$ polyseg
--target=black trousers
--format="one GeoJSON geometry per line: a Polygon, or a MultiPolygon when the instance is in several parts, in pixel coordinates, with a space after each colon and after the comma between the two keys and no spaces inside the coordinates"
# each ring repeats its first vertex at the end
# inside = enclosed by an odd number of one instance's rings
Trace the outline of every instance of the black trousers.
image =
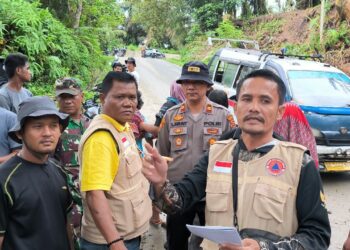
{"type": "Polygon", "coordinates": [[[189,230],[186,228],[186,224],[193,224],[193,221],[196,215],[198,215],[200,225],[205,226],[205,201],[200,201],[194,206],[189,210],[183,213],[179,214],[171,215],[167,215],[167,250],[188,250],[188,241],[190,234],[189,230]]]}

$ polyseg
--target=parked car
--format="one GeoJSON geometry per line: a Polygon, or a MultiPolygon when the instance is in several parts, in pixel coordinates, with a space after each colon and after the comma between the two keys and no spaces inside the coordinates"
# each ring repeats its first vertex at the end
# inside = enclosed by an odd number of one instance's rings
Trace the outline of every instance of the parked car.
{"type": "Polygon", "coordinates": [[[165,58],[165,54],[161,52],[156,49],[146,49],[144,53],[143,57],[160,58],[165,58]]]}
{"type": "MultiPolygon", "coordinates": [[[[299,105],[305,114],[312,129],[316,140],[320,166],[320,171],[332,172],[345,171],[350,171],[350,78],[342,71],[328,64],[318,61],[321,56],[288,56],[282,53],[280,54],[269,53],[256,50],[233,48],[223,48],[216,52],[209,64],[209,69],[215,88],[225,89],[230,98],[235,95],[237,83],[249,73],[256,69],[268,69],[273,71],[283,79],[287,89],[286,101],[291,101],[299,105]],[[308,58],[313,60],[304,60],[308,58]]],[[[234,102],[230,100],[230,105],[233,106],[234,102]]]]}

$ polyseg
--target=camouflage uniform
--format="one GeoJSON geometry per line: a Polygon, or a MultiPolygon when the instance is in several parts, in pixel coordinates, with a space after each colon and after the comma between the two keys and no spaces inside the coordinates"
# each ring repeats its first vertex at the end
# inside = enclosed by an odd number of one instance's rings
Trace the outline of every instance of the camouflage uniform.
{"type": "MultiPolygon", "coordinates": [[[[71,211],[72,225],[73,223],[75,237],[80,237],[80,227],[83,210],[82,209],[82,205],[79,182],[79,173],[78,152],[78,148],[81,136],[84,132],[88,126],[90,121],[87,117],[82,115],[82,117],[79,122],[70,118],[68,126],[62,134],[58,149],[58,156],[67,174],[67,181],[69,186],[73,201],[73,207],[71,211]]],[[[75,241],[75,249],[80,249],[78,245],[78,241],[75,241]]]]}
{"type": "MultiPolygon", "coordinates": [[[[60,161],[66,172],[68,185],[73,201],[73,205],[70,216],[73,227],[75,249],[78,250],[80,249],[79,243],[81,220],[83,212],[79,181],[79,173],[78,150],[79,144],[81,137],[87,128],[90,122],[89,118],[83,115],[82,114],[80,120],[69,119],[69,123],[67,127],[61,135],[60,140],[57,146],[55,157],[60,161]]],[[[57,97],[63,94],[77,95],[77,94],[81,93],[81,84],[79,80],[74,78],[64,78],[56,81],[56,95],[57,97]]]]}

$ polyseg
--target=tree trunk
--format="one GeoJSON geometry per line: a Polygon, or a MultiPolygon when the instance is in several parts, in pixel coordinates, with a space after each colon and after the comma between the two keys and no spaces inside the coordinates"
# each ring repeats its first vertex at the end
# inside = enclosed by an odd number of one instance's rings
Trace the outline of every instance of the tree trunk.
{"type": "Polygon", "coordinates": [[[81,15],[82,14],[83,6],[83,0],[79,0],[77,9],[74,15],[73,23],[72,27],[75,29],[79,28],[81,15]]]}
{"type": "Polygon", "coordinates": [[[71,1],[68,1],[68,5],[69,17],[70,15],[72,19],[71,26],[73,29],[79,28],[81,15],[82,14],[83,6],[83,0],[78,0],[76,4],[72,4],[71,1]],[[72,5],[77,5],[73,7],[72,5]]]}
{"type": "Polygon", "coordinates": [[[247,0],[243,0],[242,5],[242,17],[248,17],[250,13],[249,6],[250,8],[249,4],[247,0]]]}

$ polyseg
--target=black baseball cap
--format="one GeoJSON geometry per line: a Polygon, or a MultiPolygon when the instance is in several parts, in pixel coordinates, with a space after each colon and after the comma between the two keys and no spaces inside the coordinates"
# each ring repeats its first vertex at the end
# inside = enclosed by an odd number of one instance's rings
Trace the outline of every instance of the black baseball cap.
{"type": "Polygon", "coordinates": [[[211,79],[210,79],[208,67],[207,65],[199,61],[191,61],[185,64],[184,64],[182,68],[182,72],[180,77],[176,82],[180,84],[185,80],[189,80],[202,81],[206,82],[209,86],[213,85],[213,83],[211,79]]]}
{"type": "Polygon", "coordinates": [[[15,141],[21,143],[21,140],[16,136],[16,132],[20,131],[23,127],[26,118],[33,117],[40,117],[44,116],[53,115],[57,116],[62,127],[62,132],[68,125],[69,119],[69,115],[59,112],[55,104],[49,97],[45,96],[37,96],[28,98],[19,104],[19,109],[17,115],[17,121],[15,125],[7,134],[15,141]]]}
{"type": "Polygon", "coordinates": [[[129,62],[133,63],[136,68],[136,62],[135,58],[131,57],[129,57],[129,59],[128,57],[126,61],[125,59],[125,64],[127,64],[129,62]]]}

